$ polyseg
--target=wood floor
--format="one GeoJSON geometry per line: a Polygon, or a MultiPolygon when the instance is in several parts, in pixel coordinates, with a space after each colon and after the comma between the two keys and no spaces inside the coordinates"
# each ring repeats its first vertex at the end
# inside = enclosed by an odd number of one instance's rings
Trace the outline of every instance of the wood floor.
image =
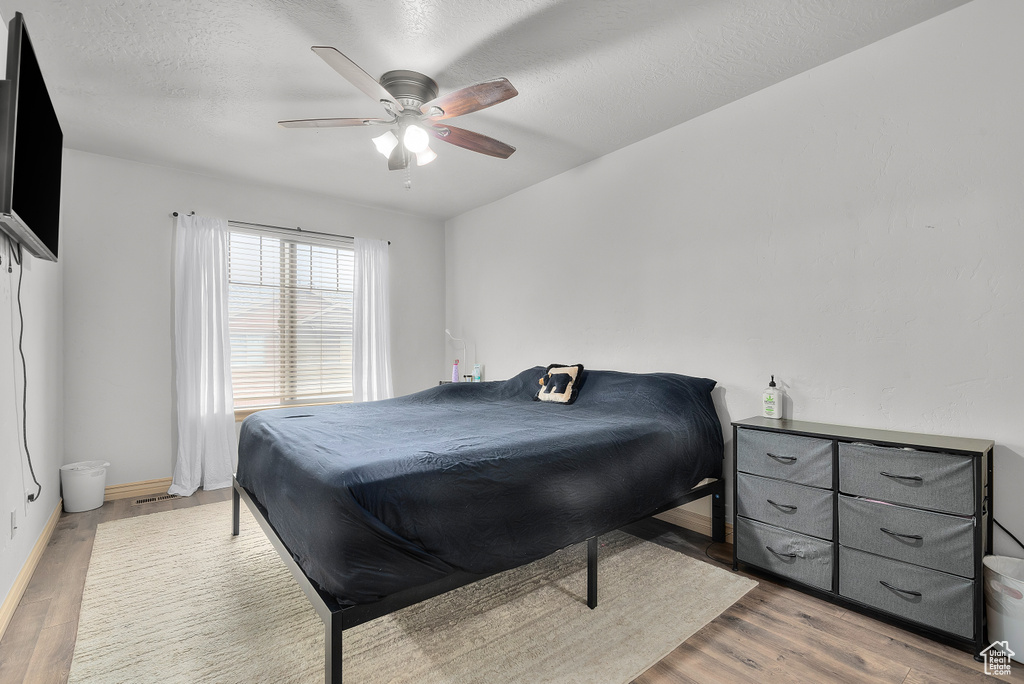
{"type": "MultiPolygon", "coordinates": [[[[942,645],[777,584],[762,576],[752,575],[760,584],[732,607],[635,680],[634,684],[773,682],[885,682],[910,684],[980,682],[994,681],[968,653],[942,645]]],[[[97,523],[230,499],[230,489],[199,493],[191,497],[135,506],[130,499],[109,502],[91,512],[63,514],[0,646],[0,684],[24,682],[63,684],[67,679],[75,644],[80,603],[97,523]]],[[[705,561],[707,538],[653,519],[627,528],[631,532],[705,561]]],[[[731,546],[717,543],[710,548],[711,557],[731,563],[731,546]]],[[[1012,676],[1004,680],[1024,683],[1024,665],[1014,663],[1012,676]]]]}

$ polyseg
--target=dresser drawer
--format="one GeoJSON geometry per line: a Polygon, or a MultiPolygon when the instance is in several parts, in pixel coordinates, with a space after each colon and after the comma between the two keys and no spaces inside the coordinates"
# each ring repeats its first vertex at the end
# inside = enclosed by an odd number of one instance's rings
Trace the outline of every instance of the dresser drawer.
{"type": "Polygon", "coordinates": [[[839,450],[840,492],[848,494],[957,514],[972,515],[975,509],[973,461],[971,457],[850,443],[840,443],[839,450]]]}
{"type": "Polygon", "coordinates": [[[842,545],[968,578],[974,577],[974,518],[966,518],[866,500],[841,496],[839,503],[839,540],[842,545]]]}
{"type": "Polygon", "coordinates": [[[740,428],[737,432],[737,470],[759,475],[824,488],[832,488],[832,441],[795,435],[740,428]]]}
{"type": "Polygon", "coordinates": [[[888,613],[957,635],[970,638],[974,637],[974,584],[971,580],[889,559],[841,546],[839,553],[839,594],[888,613]]]}
{"type": "Polygon", "coordinates": [[[833,547],[832,543],[773,526],[737,517],[735,534],[736,554],[738,559],[780,575],[826,591],[832,591],[833,547]]]}
{"type": "Polygon", "coordinates": [[[742,516],[824,539],[833,539],[833,516],[832,491],[767,478],[739,472],[737,479],[737,513],[742,516]]]}

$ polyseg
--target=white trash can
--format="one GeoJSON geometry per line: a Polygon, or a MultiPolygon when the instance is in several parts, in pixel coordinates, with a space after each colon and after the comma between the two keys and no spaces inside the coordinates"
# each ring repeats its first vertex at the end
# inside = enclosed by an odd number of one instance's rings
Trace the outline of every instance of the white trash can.
{"type": "Polygon", "coordinates": [[[110,462],[95,460],[68,464],[61,467],[61,478],[63,493],[63,505],[66,512],[80,512],[99,508],[103,503],[105,491],[106,468],[110,466],[110,462]]]}
{"type": "Polygon", "coordinates": [[[1014,654],[1011,659],[1024,664],[1024,559],[990,555],[983,558],[984,571],[986,612],[989,642],[1006,641],[1014,654]]]}

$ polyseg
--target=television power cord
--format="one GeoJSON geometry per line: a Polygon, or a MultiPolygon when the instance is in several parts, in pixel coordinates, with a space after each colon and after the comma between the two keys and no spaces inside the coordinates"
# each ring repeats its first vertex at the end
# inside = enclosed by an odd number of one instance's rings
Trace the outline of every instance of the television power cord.
{"type": "Polygon", "coordinates": [[[731,566],[731,562],[724,561],[711,555],[710,552],[711,547],[719,543],[725,543],[712,541],[705,547],[704,552],[705,556],[711,560],[726,566],[731,566]]]}
{"type": "MultiPolygon", "coordinates": [[[[21,252],[21,245],[18,244],[15,251],[10,254],[13,260],[19,267],[19,275],[17,293],[17,298],[19,317],[19,328],[18,349],[22,363],[23,377],[22,408],[22,435],[25,452],[31,476],[36,487],[36,492],[27,496],[29,503],[37,500],[41,494],[42,488],[35,474],[27,437],[27,363],[23,348],[24,330],[24,321],[23,306],[21,296],[24,268],[23,263],[24,256],[21,252]]],[[[13,272],[9,262],[8,273],[13,272]]],[[[7,239],[10,245],[10,238],[7,239]]]]}
{"type": "Polygon", "coordinates": [[[1019,546],[1024,550],[1024,544],[1005,527],[997,520],[993,516],[993,520],[994,524],[1000,528],[1004,532],[1019,546]]]}

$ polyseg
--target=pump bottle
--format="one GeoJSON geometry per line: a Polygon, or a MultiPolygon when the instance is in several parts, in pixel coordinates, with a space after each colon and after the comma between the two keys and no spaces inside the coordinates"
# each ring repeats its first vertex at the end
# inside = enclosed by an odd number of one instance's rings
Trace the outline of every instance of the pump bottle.
{"type": "Polygon", "coordinates": [[[762,415],[767,418],[778,419],[782,419],[782,391],[776,385],[772,374],[771,380],[767,388],[763,391],[762,404],[762,415]]]}

